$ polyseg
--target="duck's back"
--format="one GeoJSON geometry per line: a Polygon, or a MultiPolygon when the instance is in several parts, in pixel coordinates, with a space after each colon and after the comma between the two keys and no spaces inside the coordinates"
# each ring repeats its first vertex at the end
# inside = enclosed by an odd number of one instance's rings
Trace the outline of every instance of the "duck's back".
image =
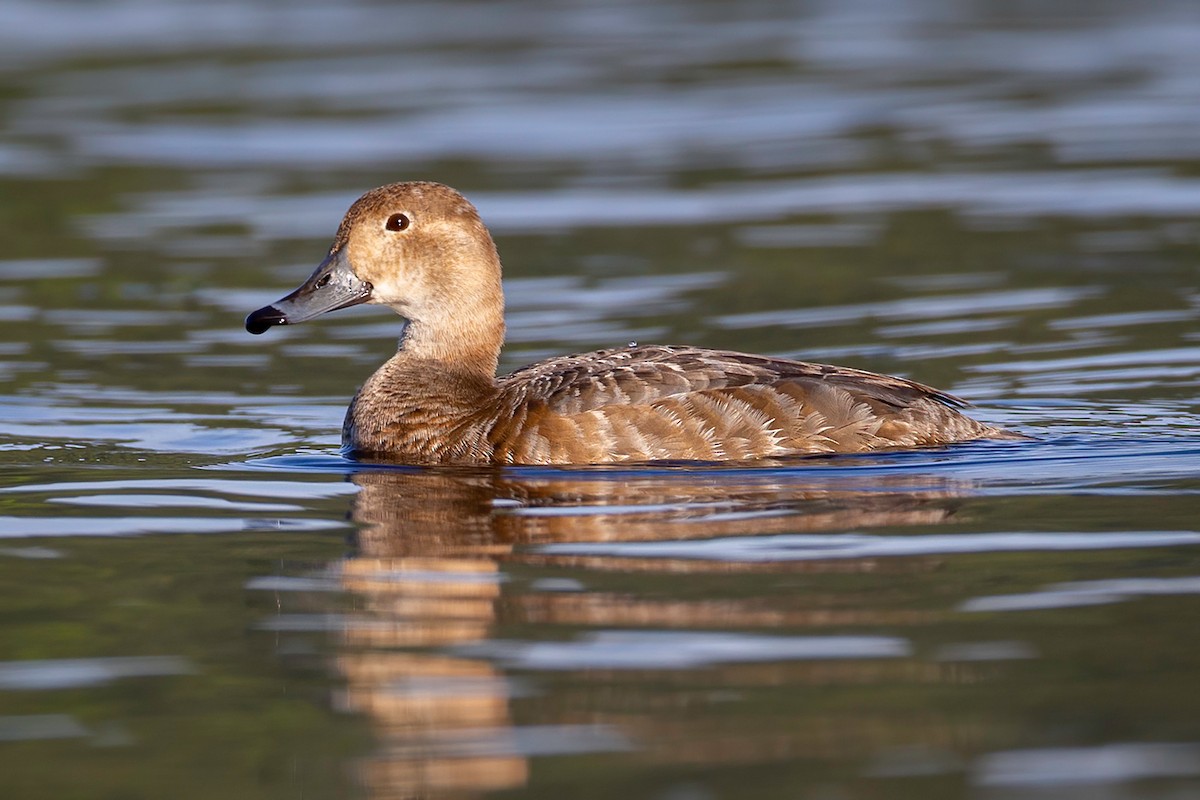
{"type": "Polygon", "coordinates": [[[634,346],[542,361],[499,380],[495,423],[487,437],[495,463],[602,463],[656,460],[736,460],[801,454],[859,452],[892,447],[913,447],[1009,435],[1002,430],[976,422],[955,410],[965,404],[956,397],[911,381],[847,368],[690,347],[634,346]]]}

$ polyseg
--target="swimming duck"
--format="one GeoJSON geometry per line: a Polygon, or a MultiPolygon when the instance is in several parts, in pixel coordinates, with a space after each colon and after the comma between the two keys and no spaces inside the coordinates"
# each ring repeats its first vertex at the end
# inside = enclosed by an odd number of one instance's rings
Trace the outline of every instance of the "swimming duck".
{"type": "Polygon", "coordinates": [[[342,432],[343,448],[351,457],[387,459],[409,463],[586,464],[664,460],[729,461],[808,454],[848,453],[936,445],[986,438],[1016,438],[1016,434],[975,421],[957,410],[966,404],[957,397],[913,381],[849,368],[686,346],[630,346],[550,359],[495,377],[504,331],[501,264],[494,242],[473,205],[451,187],[429,182],[403,182],[377,188],[361,196],[345,214],[326,258],[299,289],[246,317],[246,329],[254,334],[362,303],[385,305],[407,320],[397,353],[366,381],[349,405],[342,432]]]}

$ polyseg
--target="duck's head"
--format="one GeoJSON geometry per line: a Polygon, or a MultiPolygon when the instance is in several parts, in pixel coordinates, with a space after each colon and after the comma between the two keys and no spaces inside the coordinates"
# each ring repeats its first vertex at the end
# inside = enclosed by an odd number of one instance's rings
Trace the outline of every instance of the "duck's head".
{"type": "Polygon", "coordinates": [[[386,185],[364,194],[348,209],[326,258],[300,287],[282,299],[247,316],[245,327],[251,334],[261,334],[271,326],[301,323],[324,313],[364,303],[387,305],[418,327],[446,340],[464,332],[464,319],[495,317],[502,329],[502,298],[499,261],[492,239],[473,206],[455,190],[437,183],[410,182],[386,185]]]}

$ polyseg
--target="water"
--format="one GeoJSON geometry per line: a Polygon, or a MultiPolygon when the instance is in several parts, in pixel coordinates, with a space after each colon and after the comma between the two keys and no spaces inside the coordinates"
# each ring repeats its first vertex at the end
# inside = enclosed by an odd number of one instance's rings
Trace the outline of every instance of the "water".
{"type": "Polygon", "coordinates": [[[125,2],[105,5],[15,1],[0,30],[0,660],[0,789],[6,797],[249,797],[1046,798],[1200,797],[1199,650],[1192,621],[1200,607],[1200,103],[1200,20],[1191,4],[791,3],[445,3],[422,5],[125,2]],[[913,377],[970,397],[978,417],[1036,437],[924,451],[720,467],[420,470],[352,463],[338,456],[338,428],[351,392],[395,346],[399,321],[362,307],[256,338],[243,333],[243,315],[293,288],[321,258],[343,210],[365,188],[401,178],[437,178],[467,192],[494,231],[505,260],[509,331],[502,369],[551,355],[636,341],[688,343],[824,360],[913,377]]]}

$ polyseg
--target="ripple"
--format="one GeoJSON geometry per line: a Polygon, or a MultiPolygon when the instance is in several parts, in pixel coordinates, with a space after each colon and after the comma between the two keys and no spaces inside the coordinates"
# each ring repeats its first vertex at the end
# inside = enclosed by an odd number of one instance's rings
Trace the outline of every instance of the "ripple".
{"type": "Polygon", "coordinates": [[[249,579],[244,585],[245,589],[253,591],[286,592],[342,592],[346,589],[337,581],[331,578],[323,577],[309,577],[276,575],[274,576],[261,576],[249,579]]]}
{"type": "Polygon", "coordinates": [[[72,715],[64,714],[40,714],[42,715],[0,716],[0,742],[23,741],[87,737],[91,735],[90,731],[72,715]]]}
{"type": "Polygon", "coordinates": [[[1137,597],[1200,594],[1200,576],[1185,576],[1173,578],[1130,578],[1054,584],[1038,592],[972,598],[961,605],[960,610],[970,612],[989,612],[1022,611],[1108,604],[1129,600],[1137,597]]]}
{"type": "Polygon", "coordinates": [[[1184,310],[1162,310],[1158,311],[1135,311],[1077,317],[1067,317],[1051,320],[1047,324],[1048,328],[1062,330],[1072,330],[1100,328],[1106,329],[1121,326],[1138,326],[1177,322],[1194,322],[1200,320],[1200,312],[1184,310]]]}
{"type": "Polygon", "coordinates": [[[792,225],[744,226],[735,231],[739,240],[752,247],[767,248],[804,248],[861,247],[876,239],[883,228],[879,223],[855,222],[844,222],[819,225],[792,225]]]}
{"type": "MultiPolygon", "coordinates": [[[[69,423],[58,419],[50,431],[44,423],[0,422],[0,434],[28,441],[110,442],[129,448],[157,452],[228,454],[267,449],[296,442],[296,437],[287,431],[265,427],[223,429],[182,422],[158,422],[91,424],[69,423]]],[[[42,410],[42,415],[52,417],[64,409],[57,407],[42,410]]],[[[139,416],[131,408],[125,416],[139,416]]],[[[82,414],[94,410],[81,408],[77,411],[82,414]]]]}
{"type": "Polygon", "coordinates": [[[0,493],[45,493],[131,490],[148,489],[203,491],[225,495],[264,497],[280,499],[305,499],[328,498],[351,495],[359,491],[356,486],[346,483],[245,480],[234,480],[207,478],[188,478],[184,479],[127,479],[107,481],[81,481],[29,484],[18,486],[0,487],[0,493]]]}
{"type": "Polygon", "coordinates": [[[951,554],[972,554],[1006,552],[1092,550],[1151,547],[1168,547],[1200,544],[1200,533],[1187,531],[1120,533],[998,533],[885,536],[857,534],[752,536],[689,541],[558,543],[538,546],[538,551],[556,555],[596,555],[636,558],[665,558],[712,560],[736,562],[794,561],[828,559],[896,557],[951,554]]]}
{"type": "Polygon", "coordinates": [[[720,664],[771,661],[900,658],[910,655],[910,644],[904,639],[879,636],[761,636],[744,634],[664,631],[601,631],[567,642],[525,642],[497,639],[456,648],[465,655],[499,660],[511,668],[539,670],[620,669],[673,669],[696,668],[720,664]]]}
{"type": "Polygon", "coordinates": [[[977,760],[972,769],[972,782],[980,786],[1019,787],[1058,786],[1120,783],[1159,778],[1200,776],[1200,745],[1189,743],[1138,742],[1109,744],[1092,747],[1050,748],[1006,751],[988,754],[977,760]]]}
{"type": "Polygon", "coordinates": [[[189,660],[176,656],[141,656],[135,657],[92,658],[0,662],[0,690],[59,690],[102,685],[123,678],[194,674],[195,670],[189,660]]]}
{"type": "MultiPolygon", "coordinates": [[[[84,309],[73,308],[48,310],[41,312],[42,319],[53,324],[86,329],[108,329],[120,327],[143,327],[173,325],[184,328],[196,325],[204,320],[203,315],[197,313],[166,310],[143,311],[128,309],[84,309]]],[[[133,345],[138,343],[128,342],[123,344],[133,345]]]]}
{"type": "Polygon", "coordinates": [[[50,343],[59,350],[81,355],[102,356],[110,354],[123,354],[136,355],[197,353],[207,348],[204,343],[179,340],[175,341],[128,341],[94,339],[90,340],[55,340],[50,343]]]}
{"type": "MultiPolygon", "coordinates": [[[[1081,170],[1076,172],[847,175],[833,177],[717,185],[695,190],[571,188],[525,193],[485,191],[467,192],[490,228],[500,233],[533,233],[588,228],[771,222],[802,214],[862,215],[921,209],[955,208],[972,215],[1022,218],[1061,215],[1085,218],[1130,215],[1185,217],[1200,214],[1200,180],[1141,170],[1081,170]]],[[[325,230],[356,200],[357,190],[333,194],[278,197],[237,197],[205,191],[143,197],[131,211],[90,217],[86,225],[99,238],[144,238],[198,225],[247,225],[257,237],[268,239],[310,238],[313,231],[325,230]]],[[[213,135],[222,154],[232,153],[241,132],[213,135]]],[[[179,132],[190,141],[202,135],[189,126],[179,132]]],[[[278,135],[264,136],[278,159],[278,135]]],[[[354,146],[338,141],[337,152],[352,151],[354,146]]],[[[191,158],[198,151],[181,144],[191,158]]],[[[245,156],[258,161],[257,148],[245,156]]],[[[218,300],[221,305],[232,304],[233,297],[218,300]]],[[[239,308],[254,308],[255,303],[242,303],[239,308]]]]}
{"type": "Polygon", "coordinates": [[[444,731],[425,744],[437,757],[456,758],[485,758],[518,755],[529,757],[569,755],[604,752],[623,752],[635,749],[630,740],[614,727],[607,725],[527,725],[488,729],[463,729],[456,731],[444,731]]]}
{"type": "Polygon", "coordinates": [[[0,549],[0,556],[6,556],[34,560],[58,559],[64,556],[62,552],[51,548],[37,547],[4,547],[0,549]]]}
{"type": "Polygon", "coordinates": [[[99,273],[104,262],[95,258],[76,258],[74,259],[48,259],[0,260],[0,279],[9,280],[37,280],[87,277],[99,273]]]}
{"type": "Polygon", "coordinates": [[[96,495],[50,498],[48,502],[75,506],[119,508],[188,508],[224,511],[293,512],[304,510],[301,506],[282,504],[250,503],[237,502],[224,499],[184,495],[146,494],[102,494],[96,495]]]}
{"type": "Polygon", "coordinates": [[[268,520],[225,518],[127,517],[31,517],[1,516],[0,521],[0,539],[10,538],[124,536],[151,534],[194,534],[231,533],[268,530],[309,531],[327,530],[345,527],[345,523],[332,520],[308,519],[272,519],[268,520]]]}
{"type": "Polygon", "coordinates": [[[1016,326],[1021,321],[1016,317],[953,319],[878,327],[876,332],[881,336],[889,338],[902,337],[955,336],[968,333],[988,332],[1016,326]]]}
{"type": "Polygon", "coordinates": [[[1067,306],[1099,293],[1098,289],[1090,287],[1062,287],[995,291],[953,295],[930,295],[873,303],[753,312],[721,316],[715,320],[718,325],[732,330],[774,325],[793,327],[818,327],[830,324],[846,324],[870,318],[887,319],[927,319],[941,317],[960,317],[964,315],[1067,306]]]}
{"type": "Polygon", "coordinates": [[[1180,364],[1200,367],[1200,347],[1180,347],[1138,351],[1132,350],[1094,355],[1040,360],[1012,361],[967,367],[969,371],[984,372],[1040,373],[1053,371],[1076,370],[1094,367],[1101,368],[1135,365],[1139,366],[1180,364]]]}
{"type": "Polygon", "coordinates": [[[1037,657],[1037,650],[1030,644],[1018,641],[991,641],[947,644],[938,648],[934,656],[934,660],[946,662],[985,662],[1029,659],[1037,657]]]}

